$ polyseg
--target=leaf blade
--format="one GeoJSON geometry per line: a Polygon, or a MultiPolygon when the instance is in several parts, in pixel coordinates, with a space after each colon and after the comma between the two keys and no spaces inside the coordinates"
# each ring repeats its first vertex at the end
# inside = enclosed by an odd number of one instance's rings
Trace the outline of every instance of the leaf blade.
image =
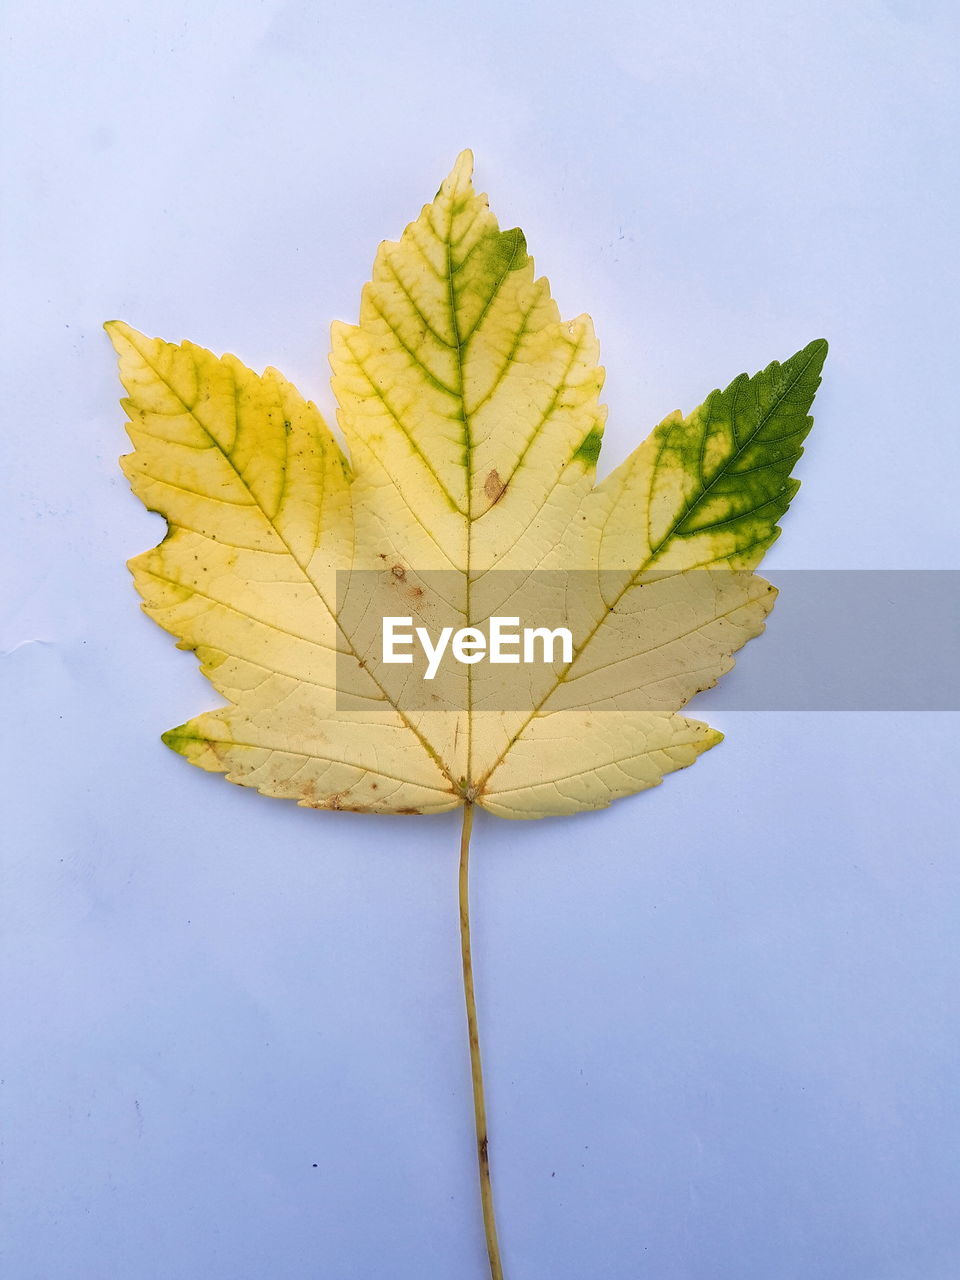
{"type": "Polygon", "coordinates": [[[119,354],[135,451],[121,461],[137,495],[169,521],[166,539],[130,564],[147,613],[199,656],[203,671],[229,703],[167,733],[165,741],[192,762],[250,787],[317,807],[430,813],[473,801],[503,815],[529,817],[594,808],[656,783],[719,741],[717,732],[674,713],[733,665],[733,653],[762,629],[776,592],[753,572],[798,487],[790,473],[801,454],[826,348],[824,341],[710,394],[693,414],[672,414],[601,484],[594,483],[605,418],[598,348],[589,316],[564,322],[517,229],[504,231],[472,185],[472,156],[464,152],[437,194],[397,241],[381,244],[356,325],[333,325],[331,363],[350,466],[317,410],[273,369],[257,376],[233,357],[147,338],[119,323],[107,326],[119,354]],[[338,573],[389,569],[415,599],[421,574],[454,570],[452,606],[464,624],[477,625],[497,571],[509,569],[531,584],[539,569],[582,570],[591,583],[576,602],[584,640],[568,667],[531,675],[529,708],[496,711],[496,680],[465,671],[465,705],[412,711],[370,661],[364,598],[336,592],[338,573]],[[623,618],[640,619],[624,650],[623,618]],[[346,669],[352,702],[337,702],[346,669]],[[701,570],[725,572],[720,586],[701,570]]]}

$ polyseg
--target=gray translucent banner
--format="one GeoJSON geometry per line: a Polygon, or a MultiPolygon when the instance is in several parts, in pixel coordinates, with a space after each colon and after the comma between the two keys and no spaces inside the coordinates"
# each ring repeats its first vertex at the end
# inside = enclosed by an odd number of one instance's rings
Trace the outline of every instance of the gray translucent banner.
{"type": "Polygon", "coordinates": [[[756,574],[725,570],[645,573],[638,578],[624,571],[489,571],[468,582],[462,574],[396,567],[338,574],[337,709],[375,712],[387,701],[410,713],[436,712],[675,711],[700,693],[693,714],[710,710],[960,710],[960,571],[812,570],[778,572],[775,587],[756,574]]]}

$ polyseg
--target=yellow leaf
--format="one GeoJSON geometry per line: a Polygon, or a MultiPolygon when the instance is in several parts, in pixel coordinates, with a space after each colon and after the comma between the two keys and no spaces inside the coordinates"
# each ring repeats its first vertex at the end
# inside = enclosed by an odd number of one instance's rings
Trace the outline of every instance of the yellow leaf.
{"type": "Polygon", "coordinates": [[[119,354],[134,452],[122,461],[136,494],[169,521],[168,537],[130,564],[147,613],[196,655],[226,705],[165,734],[165,742],[193,763],[263,792],[314,807],[400,813],[440,812],[471,801],[505,817],[529,818],[601,807],[691,763],[721,735],[677,711],[732,665],[732,653],[761,630],[776,593],[753,572],[797,486],[789,476],[800,452],[827,344],[815,341],[791,359],[713,393],[689,417],[673,414],[603,484],[594,484],[604,420],[597,344],[589,317],[563,321],[517,230],[502,231],[471,181],[472,157],[465,151],[436,196],[396,242],[381,245],[356,325],[334,324],[331,362],[349,463],[319,413],[274,369],[257,376],[233,357],[144,337],[118,321],[106,326],[119,354]],[[411,697],[409,677],[376,661],[376,574],[397,590],[395,610],[426,619],[444,608],[466,628],[488,620],[506,581],[529,610],[548,597],[550,575],[571,575],[566,604],[577,638],[571,659],[524,670],[520,696],[498,701],[503,671],[468,665],[428,701],[411,697]]]}

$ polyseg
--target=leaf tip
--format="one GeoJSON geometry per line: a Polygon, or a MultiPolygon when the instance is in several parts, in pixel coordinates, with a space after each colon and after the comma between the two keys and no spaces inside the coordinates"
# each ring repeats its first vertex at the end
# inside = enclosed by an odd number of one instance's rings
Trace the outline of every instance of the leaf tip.
{"type": "Polygon", "coordinates": [[[161,735],[161,739],[166,746],[192,763],[205,767],[210,767],[208,758],[212,744],[199,732],[195,722],[189,721],[181,725],[167,731],[161,735]]]}
{"type": "Polygon", "coordinates": [[[825,338],[816,338],[798,353],[798,358],[816,366],[818,371],[822,368],[829,350],[829,344],[825,338]]]}
{"type": "Polygon", "coordinates": [[[196,742],[196,736],[189,731],[189,726],[185,724],[164,732],[161,736],[162,743],[179,754],[185,754],[190,744],[196,742]]]}
{"type": "Polygon", "coordinates": [[[134,337],[138,335],[135,330],[125,322],[115,319],[104,322],[103,327],[106,333],[117,352],[121,352],[121,343],[132,344],[134,337]]]}
{"type": "Polygon", "coordinates": [[[208,723],[203,716],[183,724],[162,734],[161,739],[166,746],[181,756],[189,763],[210,772],[227,772],[229,765],[224,762],[224,754],[218,740],[207,736],[206,726],[208,723]]]}
{"type": "Polygon", "coordinates": [[[467,192],[472,184],[472,177],[474,169],[474,155],[472,149],[466,148],[459,153],[452,169],[442,184],[438,195],[443,194],[453,196],[467,192]]]}

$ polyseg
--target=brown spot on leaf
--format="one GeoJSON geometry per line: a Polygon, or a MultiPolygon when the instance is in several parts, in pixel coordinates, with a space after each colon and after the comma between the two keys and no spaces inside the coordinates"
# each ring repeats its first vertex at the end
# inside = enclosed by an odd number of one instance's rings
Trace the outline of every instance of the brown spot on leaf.
{"type": "Polygon", "coordinates": [[[405,807],[397,810],[397,814],[408,815],[420,815],[420,810],[413,807],[405,807]]]}
{"type": "Polygon", "coordinates": [[[349,790],[332,794],[325,803],[315,806],[331,810],[361,813],[373,812],[371,808],[365,805],[346,803],[350,798],[349,790]]]}
{"type": "Polygon", "coordinates": [[[397,578],[401,580],[405,579],[406,575],[406,570],[401,564],[395,564],[392,567],[391,573],[397,578]]]}
{"type": "Polygon", "coordinates": [[[507,488],[507,484],[502,481],[497,470],[493,469],[488,474],[484,483],[484,491],[493,506],[501,499],[507,488]]]}

